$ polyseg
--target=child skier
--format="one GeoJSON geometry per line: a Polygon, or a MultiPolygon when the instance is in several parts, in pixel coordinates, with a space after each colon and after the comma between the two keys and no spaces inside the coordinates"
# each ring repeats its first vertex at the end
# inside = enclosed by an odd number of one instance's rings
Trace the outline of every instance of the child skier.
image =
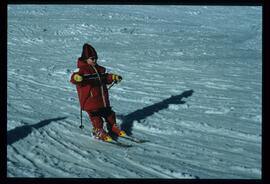
{"type": "Polygon", "coordinates": [[[112,84],[113,81],[117,83],[121,81],[122,77],[116,74],[106,73],[106,68],[103,67],[97,64],[98,57],[96,51],[91,45],[86,43],[84,44],[81,56],[77,62],[78,71],[74,72],[71,76],[70,82],[76,85],[78,95],[80,103],[81,109],[87,112],[92,123],[93,128],[92,132],[96,139],[100,139],[104,141],[112,141],[112,138],[108,134],[103,128],[103,117],[110,128],[110,130],[118,136],[124,136],[127,134],[117,126],[116,121],[116,116],[110,105],[109,96],[108,91],[107,84],[112,84]]]}

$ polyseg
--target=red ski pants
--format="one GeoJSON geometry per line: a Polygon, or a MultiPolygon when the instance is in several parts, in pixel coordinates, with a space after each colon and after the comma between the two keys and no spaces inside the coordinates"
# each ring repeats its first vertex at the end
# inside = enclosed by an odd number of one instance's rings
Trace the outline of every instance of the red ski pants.
{"type": "Polygon", "coordinates": [[[104,123],[103,119],[104,117],[105,121],[111,125],[117,124],[116,123],[116,117],[115,112],[110,109],[102,109],[102,110],[95,112],[87,111],[88,114],[93,126],[93,128],[103,128],[103,123],[104,123]]]}

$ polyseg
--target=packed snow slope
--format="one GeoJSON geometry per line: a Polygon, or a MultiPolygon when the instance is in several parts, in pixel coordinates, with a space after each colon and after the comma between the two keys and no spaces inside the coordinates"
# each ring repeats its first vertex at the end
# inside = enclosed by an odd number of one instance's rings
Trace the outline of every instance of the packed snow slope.
{"type": "Polygon", "coordinates": [[[242,6],[150,6],[72,5],[8,5],[8,74],[7,171],[8,177],[131,178],[161,178],[260,179],[261,175],[262,79],[262,7],[242,6]],[[76,63],[84,43],[91,43],[96,49],[99,56],[98,63],[106,67],[109,72],[119,74],[124,78],[121,83],[113,86],[110,90],[110,100],[117,117],[118,124],[132,136],[148,140],[149,142],[138,144],[125,140],[118,140],[134,146],[130,148],[123,148],[95,140],[91,134],[92,126],[85,111],[83,115],[84,129],[80,129],[80,110],[75,86],[69,82],[70,75],[76,68],[76,63]]]}

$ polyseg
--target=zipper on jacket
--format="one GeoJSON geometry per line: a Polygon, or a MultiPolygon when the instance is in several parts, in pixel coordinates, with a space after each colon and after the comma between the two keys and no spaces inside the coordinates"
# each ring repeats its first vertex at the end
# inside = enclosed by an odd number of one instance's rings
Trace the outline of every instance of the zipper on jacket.
{"type": "Polygon", "coordinates": [[[108,107],[107,106],[104,94],[104,89],[102,83],[101,78],[97,70],[94,66],[92,66],[95,71],[97,74],[99,81],[100,81],[101,89],[102,96],[104,107],[108,107]]]}

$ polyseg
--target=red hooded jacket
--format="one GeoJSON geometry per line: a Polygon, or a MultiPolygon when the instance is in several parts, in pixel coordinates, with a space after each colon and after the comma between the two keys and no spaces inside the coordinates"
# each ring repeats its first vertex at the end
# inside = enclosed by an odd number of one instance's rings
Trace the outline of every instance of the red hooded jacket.
{"type": "Polygon", "coordinates": [[[78,72],[74,72],[71,77],[70,82],[76,85],[78,95],[80,103],[82,110],[94,112],[101,108],[103,108],[110,107],[109,96],[108,91],[107,84],[111,84],[113,82],[112,78],[112,74],[106,73],[106,68],[103,67],[97,64],[94,67],[89,65],[85,62],[81,60],[80,61],[80,57],[77,62],[77,66],[80,70],[78,72]],[[77,82],[73,79],[75,74],[78,74],[82,76],[89,75],[94,76],[93,78],[84,80],[81,82],[77,82]]]}

